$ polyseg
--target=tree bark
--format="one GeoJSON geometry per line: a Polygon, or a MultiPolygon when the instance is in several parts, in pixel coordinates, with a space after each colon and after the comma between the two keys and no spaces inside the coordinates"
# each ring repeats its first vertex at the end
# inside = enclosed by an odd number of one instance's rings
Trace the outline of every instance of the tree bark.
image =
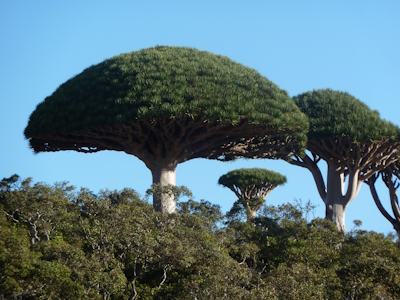
{"type": "Polygon", "coordinates": [[[369,185],[372,196],[377,207],[382,214],[393,226],[397,234],[398,238],[400,238],[400,219],[396,217],[399,215],[399,209],[397,204],[398,202],[396,189],[395,189],[392,181],[388,182],[387,183],[389,189],[390,201],[394,212],[395,218],[392,217],[383,206],[375,188],[375,182],[379,175],[374,175],[368,179],[367,184],[369,185]],[[396,210],[397,213],[395,213],[396,210]]]}
{"type": "Polygon", "coordinates": [[[330,220],[335,223],[339,231],[345,233],[345,212],[348,204],[358,195],[362,182],[359,176],[361,170],[357,169],[353,170],[348,170],[348,184],[347,191],[344,195],[345,189],[345,168],[332,161],[327,161],[328,168],[326,186],[319,168],[317,165],[320,159],[317,155],[313,155],[313,159],[306,154],[304,158],[297,157],[296,160],[291,161],[291,164],[306,168],[311,172],[315,181],[320,197],[324,201],[326,208],[326,219],[330,220]]]}
{"type": "Polygon", "coordinates": [[[327,191],[326,196],[324,201],[326,206],[326,219],[328,219],[335,223],[339,231],[345,233],[345,216],[346,204],[343,200],[344,184],[344,174],[341,167],[333,163],[328,163],[327,186],[327,191]]]}
{"type": "Polygon", "coordinates": [[[344,168],[333,162],[328,162],[327,187],[326,196],[324,200],[326,207],[326,219],[328,219],[335,223],[339,231],[346,233],[345,220],[345,213],[347,206],[358,194],[362,183],[359,179],[359,170],[349,172],[348,177],[348,185],[346,194],[344,194],[345,182],[344,168]]]}
{"type": "Polygon", "coordinates": [[[326,219],[330,220],[331,221],[335,224],[339,231],[344,233],[346,232],[345,219],[345,211],[347,207],[348,206],[338,203],[332,203],[326,205],[326,219]]]}
{"type": "Polygon", "coordinates": [[[246,213],[247,223],[251,224],[256,215],[257,211],[258,210],[252,210],[248,205],[246,208],[245,206],[246,213]]]}
{"type": "Polygon", "coordinates": [[[176,212],[176,205],[174,195],[163,192],[163,188],[169,185],[176,186],[176,173],[177,163],[164,163],[166,164],[161,164],[152,168],[151,170],[153,179],[153,184],[158,184],[160,188],[161,193],[153,193],[153,207],[155,211],[162,212],[168,214],[176,212]]]}

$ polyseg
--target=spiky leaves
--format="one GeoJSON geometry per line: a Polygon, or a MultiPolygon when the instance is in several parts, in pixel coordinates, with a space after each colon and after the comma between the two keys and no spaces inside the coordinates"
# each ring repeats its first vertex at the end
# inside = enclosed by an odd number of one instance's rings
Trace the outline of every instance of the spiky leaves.
{"type": "MultiPolygon", "coordinates": [[[[35,152],[69,150],[88,153],[103,150],[123,151],[136,156],[144,162],[153,173],[153,183],[174,184],[177,163],[200,157],[225,161],[241,157],[280,158],[303,152],[305,146],[308,121],[285,92],[255,71],[225,57],[194,49],[174,47],[156,47],[117,56],[89,68],[63,84],[40,104],[32,114],[24,133],[35,152]]],[[[174,205],[165,204],[169,212],[174,205]]],[[[163,210],[164,204],[156,205],[163,210]]]]}
{"type": "MultiPolygon", "coordinates": [[[[256,138],[263,139],[267,136],[279,133],[302,132],[291,144],[297,144],[296,150],[300,150],[304,144],[308,122],[285,92],[255,71],[224,57],[188,48],[166,47],[157,47],[114,57],[85,70],[59,87],[54,93],[38,106],[30,118],[25,134],[30,141],[31,146],[36,152],[45,151],[72,150],[87,152],[93,152],[106,149],[124,151],[131,154],[138,154],[146,162],[165,156],[171,156],[180,162],[195,157],[207,157],[221,159],[232,151],[239,153],[258,149],[251,149],[237,146],[256,138]]],[[[279,156],[279,148],[273,155],[279,156]]]]}
{"type": "Polygon", "coordinates": [[[259,168],[243,168],[241,169],[231,171],[220,177],[218,183],[232,190],[238,198],[238,200],[234,205],[234,209],[235,211],[235,206],[242,205],[246,211],[247,216],[247,220],[249,223],[263,204],[266,197],[273,189],[279,185],[286,183],[286,177],[276,172],[259,168]]]}
{"type": "Polygon", "coordinates": [[[387,165],[396,160],[396,153],[400,145],[400,129],[392,123],[382,120],[377,111],[372,111],[363,103],[349,94],[327,89],[329,90],[318,90],[302,94],[294,98],[297,105],[309,118],[310,122],[310,129],[308,135],[307,149],[327,161],[333,161],[345,168],[352,170],[358,169],[362,170],[361,179],[366,179],[375,171],[383,168],[387,165]]]}
{"type": "Polygon", "coordinates": [[[344,213],[349,202],[355,198],[359,191],[362,181],[368,178],[377,171],[381,170],[396,160],[397,154],[400,147],[400,128],[389,122],[380,119],[378,112],[370,110],[365,104],[347,93],[335,91],[327,89],[304,93],[294,98],[297,105],[310,119],[310,129],[308,135],[307,149],[311,152],[312,157],[306,155],[303,159],[296,155],[292,163],[309,169],[313,174],[320,195],[326,205],[326,217],[334,221],[341,231],[345,231],[344,218],[344,213]],[[322,159],[328,163],[328,171],[327,186],[324,182],[317,164],[322,159]],[[344,194],[345,179],[348,175],[348,188],[344,194]]]}

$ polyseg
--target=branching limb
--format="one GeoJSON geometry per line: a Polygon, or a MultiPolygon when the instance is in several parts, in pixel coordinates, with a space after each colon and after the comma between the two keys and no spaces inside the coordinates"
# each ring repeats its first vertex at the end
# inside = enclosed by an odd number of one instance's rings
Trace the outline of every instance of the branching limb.
{"type": "Polygon", "coordinates": [[[8,217],[13,221],[17,223],[19,223],[19,220],[15,219],[12,214],[10,214],[3,210],[3,211],[7,217],[8,217]]]}
{"type": "Polygon", "coordinates": [[[136,258],[135,256],[133,267],[133,279],[131,280],[132,292],[129,298],[129,300],[133,300],[136,299],[137,293],[135,284],[137,276],[136,271],[136,258]]]}
{"type": "Polygon", "coordinates": [[[243,260],[238,264],[241,265],[244,263],[245,263],[245,262],[247,258],[246,254],[243,258],[243,260]]]}
{"type": "Polygon", "coordinates": [[[360,170],[358,169],[354,169],[356,170],[349,170],[348,179],[349,180],[348,184],[348,188],[343,200],[346,204],[353,200],[358,194],[360,190],[363,181],[359,179],[360,170]]]}
{"type": "Polygon", "coordinates": [[[291,164],[305,168],[308,168],[307,164],[304,161],[300,156],[296,155],[294,155],[290,161],[291,164]]]}
{"type": "Polygon", "coordinates": [[[163,278],[158,287],[158,288],[162,288],[161,287],[165,282],[167,278],[167,272],[173,267],[170,265],[166,265],[165,267],[164,265],[163,272],[163,278]]]}
{"type": "Polygon", "coordinates": [[[80,225],[84,233],[85,237],[85,238],[89,243],[91,246],[93,250],[100,249],[100,246],[96,243],[92,241],[89,237],[85,227],[81,218],[80,216],[79,219],[80,225]]]}
{"type": "Polygon", "coordinates": [[[375,187],[375,182],[379,175],[374,175],[370,177],[366,182],[369,186],[371,193],[372,196],[377,207],[384,217],[393,225],[395,224],[396,220],[390,216],[390,215],[383,206],[380,200],[375,187]]]}
{"type": "Polygon", "coordinates": [[[238,198],[241,198],[242,197],[242,193],[240,189],[235,185],[231,185],[233,186],[229,187],[235,194],[238,198]]]}
{"type": "Polygon", "coordinates": [[[400,222],[400,211],[398,203],[397,193],[396,191],[394,182],[391,179],[389,182],[389,187],[390,199],[393,212],[397,221],[400,222]]]}
{"type": "Polygon", "coordinates": [[[297,156],[297,160],[293,160],[289,163],[307,168],[312,174],[315,182],[316,183],[319,194],[322,200],[325,202],[326,195],[327,191],[326,190],[326,186],[319,168],[317,165],[321,158],[314,154],[312,154],[314,159],[310,158],[306,153],[304,157],[300,160],[297,156]]]}

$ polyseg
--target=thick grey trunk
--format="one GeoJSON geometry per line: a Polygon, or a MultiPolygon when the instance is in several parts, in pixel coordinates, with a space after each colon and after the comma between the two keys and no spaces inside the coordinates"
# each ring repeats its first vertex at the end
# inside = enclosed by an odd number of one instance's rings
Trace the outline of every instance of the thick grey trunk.
{"type": "MultiPolygon", "coordinates": [[[[176,185],[176,173],[177,163],[171,163],[169,164],[165,164],[152,168],[153,184],[159,184],[162,192],[164,187],[170,185],[176,185]]],[[[176,205],[175,200],[173,195],[166,193],[153,193],[153,206],[155,211],[166,213],[168,214],[176,212],[176,205]]]]}
{"type": "Polygon", "coordinates": [[[318,156],[313,154],[313,159],[306,154],[303,159],[297,158],[291,161],[292,164],[306,168],[311,172],[313,176],[318,189],[319,194],[326,206],[326,219],[328,219],[335,223],[337,227],[341,232],[345,233],[345,211],[348,205],[358,194],[363,181],[359,179],[360,170],[355,168],[347,170],[348,172],[348,185],[346,193],[344,195],[345,189],[345,168],[330,160],[326,161],[328,166],[328,171],[326,183],[327,183],[326,187],[319,167],[316,165],[320,159],[318,156]]]}
{"type": "Polygon", "coordinates": [[[345,212],[347,204],[345,203],[343,198],[344,188],[344,175],[339,166],[332,163],[328,164],[327,185],[327,189],[325,201],[326,209],[326,219],[328,219],[335,223],[339,231],[345,233],[345,212]]]}
{"type": "Polygon", "coordinates": [[[358,194],[362,183],[359,179],[359,171],[350,171],[348,175],[348,185],[346,194],[344,194],[345,182],[345,178],[343,168],[336,164],[331,162],[328,163],[327,186],[326,195],[324,200],[326,207],[326,219],[328,219],[335,223],[339,231],[345,233],[346,229],[345,224],[345,213],[347,206],[358,194]]]}
{"type": "Polygon", "coordinates": [[[345,214],[346,206],[342,204],[334,203],[330,204],[326,204],[326,219],[330,220],[335,223],[335,224],[339,231],[344,233],[346,232],[345,219],[345,214]]]}
{"type": "Polygon", "coordinates": [[[245,207],[247,220],[247,223],[252,223],[252,222],[256,215],[257,211],[258,210],[254,210],[250,209],[247,205],[247,207],[245,207]]]}

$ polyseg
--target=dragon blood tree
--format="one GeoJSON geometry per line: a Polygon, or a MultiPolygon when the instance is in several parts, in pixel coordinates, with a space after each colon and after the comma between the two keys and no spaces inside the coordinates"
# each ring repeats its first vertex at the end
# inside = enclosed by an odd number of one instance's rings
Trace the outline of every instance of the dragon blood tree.
{"type": "Polygon", "coordinates": [[[369,185],[371,193],[377,207],[382,214],[393,226],[399,238],[400,238],[400,210],[399,206],[397,190],[400,185],[400,159],[394,163],[388,166],[384,169],[379,172],[375,172],[375,174],[365,181],[369,185]],[[391,216],[383,206],[375,187],[375,183],[380,174],[383,181],[387,187],[389,191],[389,197],[392,210],[394,218],[391,216]]]}
{"type": "MultiPolygon", "coordinates": [[[[240,157],[253,158],[280,158],[303,152],[305,146],[309,120],[297,107],[289,95],[257,72],[225,57],[194,49],[175,47],[156,47],[117,56],[90,67],[63,84],[50,96],[40,103],[31,115],[24,133],[35,153],[53,151],[68,150],[89,153],[105,150],[123,151],[136,156],[152,171],[153,183],[162,186],[175,185],[177,164],[195,158],[205,158],[226,161],[240,157]]],[[[175,201],[170,196],[163,194],[152,199],[155,210],[170,213],[175,211],[175,201]]]]}
{"type": "Polygon", "coordinates": [[[340,231],[345,232],[345,211],[348,205],[357,195],[363,181],[395,161],[400,145],[400,128],[389,122],[382,120],[377,111],[373,111],[360,101],[347,93],[335,91],[327,89],[304,93],[293,98],[297,105],[310,119],[310,129],[308,134],[307,149],[310,153],[302,157],[296,154],[292,158],[291,163],[308,169],[313,175],[319,194],[326,206],[326,218],[334,222],[340,231]],[[328,167],[326,185],[317,164],[321,159],[325,161],[328,167]],[[347,176],[347,189],[345,192],[345,180],[347,176]]]}
{"type": "Polygon", "coordinates": [[[218,183],[232,190],[239,199],[234,203],[232,210],[236,210],[241,206],[245,209],[248,223],[251,223],[257,212],[262,206],[268,194],[277,186],[286,183],[286,177],[276,172],[258,168],[244,168],[231,171],[220,177],[218,183]]]}

